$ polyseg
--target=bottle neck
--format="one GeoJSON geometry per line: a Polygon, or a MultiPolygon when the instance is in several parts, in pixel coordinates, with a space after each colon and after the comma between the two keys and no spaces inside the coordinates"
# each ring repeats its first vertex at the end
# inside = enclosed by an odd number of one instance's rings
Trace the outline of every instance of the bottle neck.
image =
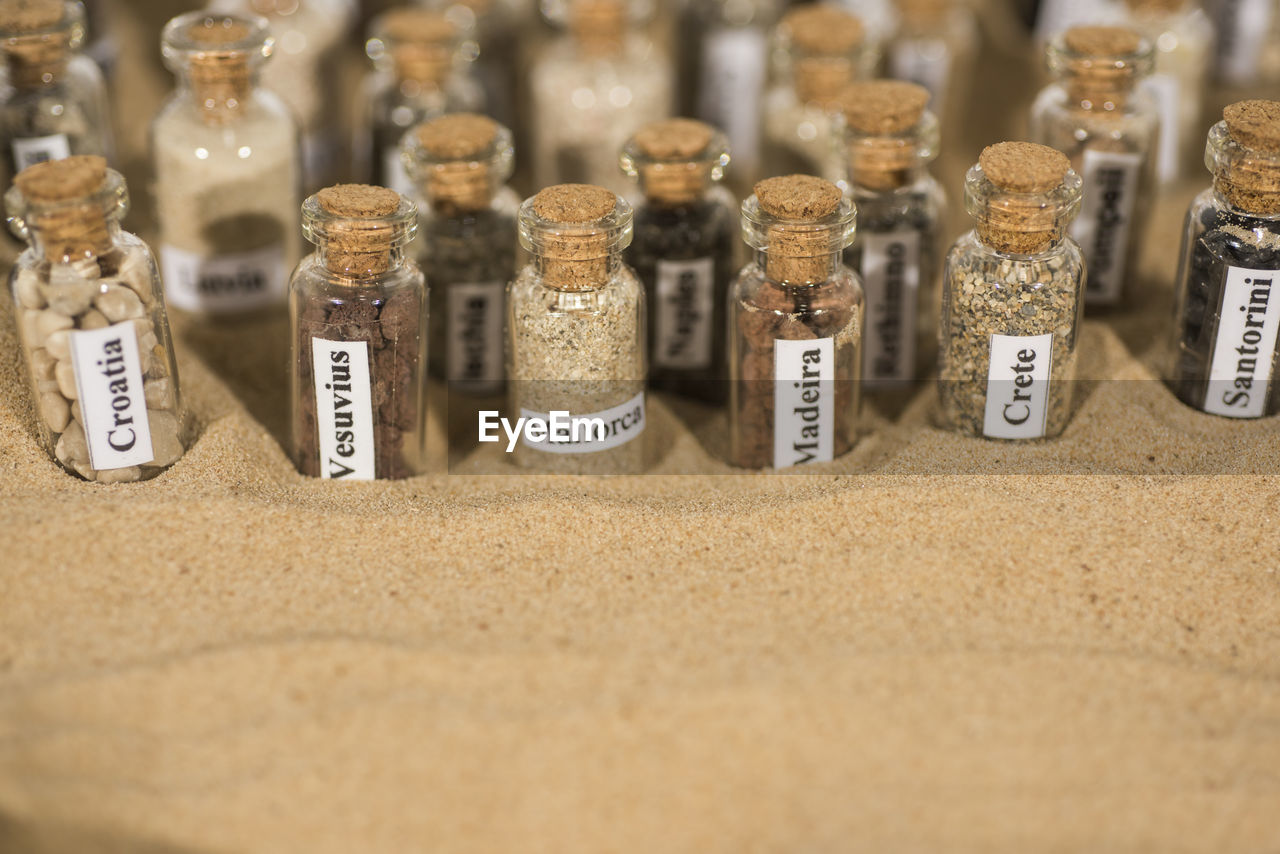
{"type": "Polygon", "coordinates": [[[423,194],[433,211],[446,218],[457,218],[489,208],[500,188],[493,179],[491,171],[486,168],[471,168],[471,163],[443,163],[429,170],[421,186],[423,194]]]}
{"type": "Polygon", "coordinates": [[[1066,74],[1062,79],[1062,85],[1067,96],[1069,109],[1098,114],[1105,114],[1123,111],[1129,100],[1134,89],[1134,79],[1129,75],[1066,74]]]}
{"type": "Polygon", "coordinates": [[[534,256],[533,263],[543,285],[552,290],[563,292],[591,292],[605,287],[622,264],[621,253],[613,252],[606,255],[580,259],[542,254],[534,256]]]}
{"type": "Polygon", "coordinates": [[[70,263],[88,258],[100,257],[109,254],[118,242],[121,232],[118,217],[104,216],[101,204],[87,200],[83,207],[73,207],[46,214],[33,212],[28,228],[27,240],[34,252],[52,264],[70,263]]]}
{"type": "Polygon", "coordinates": [[[846,86],[856,78],[853,60],[843,57],[806,57],[795,60],[793,78],[794,89],[798,100],[806,104],[826,104],[834,102],[846,86]]]}
{"type": "Polygon", "coordinates": [[[703,163],[657,163],[643,165],[639,170],[640,186],[647,202],[652,206],[670,208],[696,204],[704,199],[711,185],[711,165],[703,163]]]}
{"type": "Polygon", "coordinates": [[[1012,224],[999,216],[994,218],[982,217],[977,218],[975,228],[978,239],[991,250],[1001,254],[1027,256],[1040,254],[1054,249],[1060,245],[1065,236],[1065,229],[1056,227],[1045,229],[1035,230],[1029,225],[1012,224]]]}
{"type": "Polygon", "coordinates": [[[329,273],[344,284],[355,285],[383,276],[403,266],[405,262],[403,245],[369,245],[367,240],[351,243],[335,237],[317,247],[316,253],[321,263],[329,273]]]}
{"type": "Polygon", "coordinates": [[[188,94],[205,122],[212,125],[224,124],[238,119],[252,100],[257,83],[257,72],[246,59],[241,61],[212,64],[192,63],[179,77],[180,90],[188,94]]]}
{"type": "Polygon", "coordinates": [[[72,53],[65,43],[54,41],[10,44],[5,50],[5,60],[10,83],[16,90],[23,91],[37,90],[57,85],[65,78],[72,53]]]}
{"type": "Polygon", "coordinates": [[[1265,189],[1257,183],[1246,181],[1243,186],[1240,182],[1231,180],[1230,172],[1216,175],[1213,182],[1214,192],[1224,205],[1243,215],[1269,219],[1280,217],[1280,176],[1277,176],[1277,183],[1267,183],[1266,188],[1275,187],[1275,190],[1265,189]]]}
{"type": "Polygon", "coordinates": [[[774,249],[756,249],[756,264],[764,271],[767,278],[778,284],[795,287],[811,287],[825,283],[831,279],[841,258],[842,253],[838,251],[809,256],[801,256],[781,253],[774,249]]]}

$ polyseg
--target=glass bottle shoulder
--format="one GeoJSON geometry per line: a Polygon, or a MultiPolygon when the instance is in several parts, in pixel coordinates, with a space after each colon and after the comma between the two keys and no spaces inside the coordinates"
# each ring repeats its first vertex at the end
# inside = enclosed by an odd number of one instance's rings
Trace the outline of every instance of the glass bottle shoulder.
{"type": "Polygon", "coordinates": [[[425,292],[424,278],[418,266],[414,261],[407,259],[384,274],[353,284],[350,280],[335,275],[326,267],[319,253],[312,253],[303,258],[293,273],[290,283],[290,292],[308,301],[322,300],[329,303],[364,302],[380,302],[402,292],[425,292]]]}
{"type": "Polygon", "coordinates": [[[1280,269],[1280,215],[1260,216],[1247,213],[1234,208],[1212,187],[1200,193],[1189,206],[1185,226],[1187,239],[1195,244],[1198,249],[1206,250],[1226,263],[1258,269],[1280,269]]]}
{"type": "Polygon", "coordinates": [[[212,124],[208,123],[189,90],[180,89],[171,95],[154,119],[151,128],[153,145],[185,150],[193,160],[246,160],[253,156],[255,147],[268,148],[293,148],[297,147],[298,131],[293,115],[278,96],[266,89],[255,88],[251,96],[243,102],[230,120],[212,124]]]}
{"type": "Polygon", "coordinates": [[[535,264],[529,263],[521,269],[509,287],[509,301],[513,311],[528,310],[539,306],[545,313],[557,316],[596,316],[643,306],[644,296],[642,283],[629,265],[618,263],[604,285],[598,288],[586,290],[562,290],[548,286],[535,264]]]}
{"type": "Polygon", "coordinates": [[[1131,148],[1146,150],[1151,147],[1159,124],[1159,109],[1150,90],[1146,87],[1136,87],[1127,99],[1124,108],[1118,111],[1084,110],[1072,105],[1065,87],[1055,82],[1044,88],[1035,99],[1032,110],[1033,135],[1046,144],[1068,153],[1099,141],[1127,144],[1131,148]]]}
{"type": "Polygon", "coordinates": [[[1009,286],[1035,289],[1064,276],[1081,282],[1085,273],[1085,263],[1079,246],[1070,237],[1064,237],[1056,244],[1043,252],[1032,255],[1018,255],[1000,252],[982,242],[972,229],[957,240],[947,255],[946,264],[948,272],[947,279],[951,280],[959,273],[976,275],[978,279],[997,290],[1009,286]]]}
{"type": "Polygon", "coordinates": [[[764,312],[778,316],[818,316],[824,312],[839,311],[862,305],[864,298],[862,282],[858,274],[845,264],[836,264],[827,280],[819,284],[798,286],[783,285],[769,278],[759,263],[754,262],[745,266],[734,279],[731,290],[732,301],[740,309],[755,312],[764,312]]]}
{"type": "Polygon", "coordinates": [[[906,186],[888,191],[874,191],[855,185],[848,190],[857,207],[859,231],[879,232],[912,226],[922,229],[938,227],[944,214],[946,203],[946,194],[940,182],[925,171],[915,181],[906,186]]]}

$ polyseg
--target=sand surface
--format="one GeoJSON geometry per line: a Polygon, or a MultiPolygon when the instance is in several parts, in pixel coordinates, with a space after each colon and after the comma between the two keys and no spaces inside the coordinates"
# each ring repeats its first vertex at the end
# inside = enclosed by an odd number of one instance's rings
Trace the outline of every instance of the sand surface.
{"type": "MultiPolygon", "coordinates": [[[[0,852],[355,851],[813,852],[1280,851],[1280,422],[1232,423],[1186,410],[1152,378],[1157,339],[1166,322],[1176,231],[1190,188],[1161,203],[1137,308],[1085,326],[1080,409],[1061,441],[1022,448],[955,437],[934,427],[934,392],[868,407],[866,437],[850,455],[812,475],[735,475],[715,457],[724,423],[716,413],[660,397],[649,425],[663,451],[651,476],[609,479],[437,474],[398,483],[332,485],[299,477],[276,441],[283,423],[268,330],[208,331],[178,321],[182,385],[202,435],[170,473],[148,484],[101,488],[60,473],[34,443],[9,308],[0,311],[0,852]]],[[[430,437],[442,470],[445,427],[437,406],[430,437]]],[[[503,462],[474,455],[453,460],[453,470],[503,462]]],[[[952,192],[970,153],[944,168],[952,192]]]]}

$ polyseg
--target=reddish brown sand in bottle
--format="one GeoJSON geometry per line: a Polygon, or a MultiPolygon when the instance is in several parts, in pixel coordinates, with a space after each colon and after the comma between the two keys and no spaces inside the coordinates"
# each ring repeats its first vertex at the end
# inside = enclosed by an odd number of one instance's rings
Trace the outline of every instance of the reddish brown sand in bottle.
{"type": "MultiPolygon", "coordinates": [[[[1266,852],[1275,848],[1275,769],[1280,766],[1280,531],[1277,501],[1280,473],[1280,422],[1237,423],[1190,411],[1153,380],[1151,349],[1172,316],[1168,294],[1186,202],[1208,183],[1204,172],[1155,208],[1134,312],[1082,324],[1080,374],[1096,380],[1061,440],[1014,448],[938,430],[934,389],[922,388],[899,413],[869,412],[866,436],[850,453],[812,474],[740,475],[722,462],[726,422],[718,411],[650,394],[647,431],[663,453],[650,477],[591,478],[518,475],[491,443],[445,467],[442,394],[431,407],[435,473],[399,482],[345,484],[300,477],[271,432],[271,405],[288,401],[264,366],[269,337],[223,333],[253,361],[252,384],[232,385],[190,346],[200,327],[181,322],[177,344],[184,395],[203,432],[173,470],[143,485],[100,487],[58,472],[34,442],[7,298],[0,307],[0,839],[17,852],[307,851],[618,852],[944,852],[1004,854],[1050,851],[1266,852]]],[[[949,237],[969,227],[957,193],[976,152],[1011,129],[996,125],[1012,103],[1029,102],[1034,76],[995,50],[970,130],[938,164],[955,208],[949,237]]],[[[124,27],[120,72],[141,85],[123,124],[143,128],[173,81],[155,61],[152,32],[124,27]]],[[[143,133],[125,157],[144,164],[143,133]]],[[[151,3],[158,28],[172,4],[151,3]]]]}

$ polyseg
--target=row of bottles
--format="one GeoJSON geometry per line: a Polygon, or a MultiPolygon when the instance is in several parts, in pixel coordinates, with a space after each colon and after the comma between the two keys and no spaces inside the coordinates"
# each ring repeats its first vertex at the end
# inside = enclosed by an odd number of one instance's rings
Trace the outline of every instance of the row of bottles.
{"type": "MultiPolygon", "coordinates": [[[[449,372],[461,370],[466,392],[493,392],[501,385],[486,336],[502,329],[515,458],[525,465],[558,472],[619,473],[642,471],[650,351],[675,386],[697,395],[728,374],[728,461],[745,468],[784,468],[828,461],[853,448],[865,359],[891,356],[866,343],[880,333],[860,275],[843,262],[855,236],[856,201],[820,176],[791,175],[763,180],[740,208],[742,235],[756,256],[719,292],[725,266],[727,207],[713,189],[725,166],[724,138],[699,122],[676,120],[648,127],[625,145],[623,163],[643,183],[648,201],[638,220],[625,200],[605,188],[576,184],[548,187],[520,205],[513,220],[531,260],[523,269],[440,267],[434,289],[447,329],[430,331],[427,280],[407,251],[421,223],[415,203],[389,188],[342,184],[313,195],[303,206],[302,232],[318,249],[296,268],[290,284],[293,451],[300,472],[330,479],[398,478],[421,473],[425,467],[426,372],[433,338],[445,338],[449,372]]],[[[12,226],[30,244],[10,276],[40,439],[54,460],[85,479],[114,484],[156,476],[182,457],[190,442],[157,266],[146,244],[118,227],[128,202],[124,182],[99,156],[75,156],[24,168],[6,199],[12,226]]],[[[1008,142],[987,147],[965,180],[965,203],[976,224],[947,254],[937,327],[939,411],[945,423],[965,434],[1007,440],[1044,439],[1062,433],[1070,418],[1086,278],[1083,251],[1069,235],[1086,184],[1064,153],[1038,143],[1008,142]]],[[[1272,293],[1280,262],[1280,101],[1247,101],[1232,105],[1210,132],[1206,154],[1215,182],[1190,208],[1177,287],[1176,342],[1167,380],[1179,399],[1210,414],[1246,419],[1280,412],[1280,396],[1272,385],[1280,335],[1280,303],[1272,293]]],[[[427,172],[439,235],[493,216],[483,230],[461,236],[471,259],[496,250],[513,224],[509,193],[499,185],[510,163],[510,133],[483,116],[446,116],[418,128],[414,150],[427,172]]],[[[865,99],[882,103],[880,124],[855,159],[874,183],[903,164],[889,142],[904,134],[899,82],[865,99]]],[[[924,112],[910,129],[917,138],[934,121],[924,112]]]]}

